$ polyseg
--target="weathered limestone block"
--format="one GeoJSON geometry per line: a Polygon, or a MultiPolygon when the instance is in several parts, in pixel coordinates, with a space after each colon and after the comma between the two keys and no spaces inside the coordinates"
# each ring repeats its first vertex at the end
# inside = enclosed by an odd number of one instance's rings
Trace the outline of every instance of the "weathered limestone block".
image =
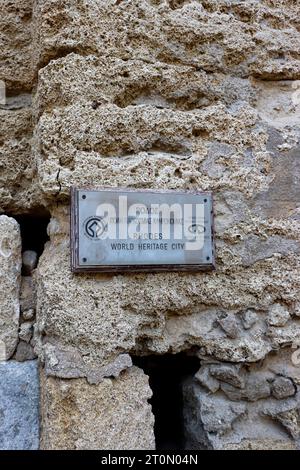
{"type": "MultiPolygon", "coordinates": [[[[198,445],[226,448],[232,446],[259,446],[266,435],[271,437],[265,445],[290,446],[299,435],[299,417],[296,388],[300,380],[286,346],[295,345],[300,336],[299,301],[299,125],[300,109],[297,96],[300,66],[299,8],[297,2],[209,0],[198,1],[96,0],[46,0],[2,0],[0,24],[0,79],[5,81],[8,93],[7,102],[0,112],[0,212],[21,213],[45,203],[51,205],[53,217],[49,228],[51,238],[36,274],[38,286],[38,314],[35,338],[31,337],[36,304],[34,279],[23,277],[20,301],[23,323],[18,334],[20,263],[20,239],[16,222],[0,216],[0,359],[15,358],[21,362],[35,357],[34,346],[45,364],[44,389],[45,449],[63,445],[69,448],[96,448],[99,442],[119,448],[153,446],[152,417],[146,402],[149,394],[143,374],[132,368],[128,352],[139,354],[178,352],[193,348],[198,357],[215,362],[201,368],[189,390],[187,406],[202,422],[203,438],[196,435],[190,419],[190,439],[198,445]],[[90,275],[76,276],[70,274],[67,207],[59,214],[55,203],[68,202],[71,185],[126,186],[137,188],[208,189],[214,192],[218,272],[195,274],[172,273],[128,276],[90,275]],[[138,436],[132,426],[144,423],[135,407],[126,407],[136,399],[148,425],[138,436]],[[32,119],[30,95],[37,76],[38,84],[32,119]],[[249,364],[264,360],[262,372],[249,364]],[[120,413],[116,415],[112,397],[119,401],[120,413]],[[114,439],[123,428],[120,444],[114,439]],[[274,419],[272,424],[264,422],[262,416],[274,419]],[[94,424],[96,411],[102,418],[94,424]],[[274,358],[270,352],[281,348],[274,358]],[[66,434],[62,423],[66,415],[66,434]]],[[[29,275],[35,267],[35,261],[23,264],[29,275]]],[[[16,428],[10,421],[7,433],[16,428]]]]}
{"type": "MultiPolygon", "coordinates": [[[[211,189],[215,191],[218,273],[197,275],[163,274],[156,276],[70,276],[67,239],[60,238],[60,244],[48,247],[40,266],[40,313],[38,321],[41,335],[46,332],[60,350],[73,345],[85,358],[86,347],[91,354],[90,359],[106,363],[114,360],[118,351],[152,352],[179,351],[196,345],[205,349],[205,353],[226,361],[253,361],[262,359],[275,345],[288,343],[285,331],[275,333],[280,337],[266,339],[265,311],[280,298],[290,305],[299,296],[298,259],[295,255],[299,250],[298,235],[299,223],[291,218],[292,212],[280,212],[280,219],[261,218],[261,193],[275,210],[277,203],[276,196],[282,185],[286,188],[286,180],[279,180],[274,193],[272,182],[286,173],[269,152],[276,144],[269,142],[272,133],[263,126],[257,132],[257,116],[253,108],[237,106],[229,111],[221,104],[187,112],[171,107],[158,108],[155,101],[135,106],[131,102],[130,85],[134,86],[127,77],[124,64],[111,61],[110,68],[116,67],[116,84],[105,86],[107,79],[100,76],[101,88],[93,75],[99,69],[93,65],[82,80],[88,90],[80,95],[81,81],[70,84],[68,78],[78,64],[94,64],[93,57],[81,59],[72,54],[48,65],[43,72],[39,93],[42,103],[50,107],[49,112],[42,114],[37,131],[37,147],[43,158],[38,157],[38,170],[42,188],[48,199],[68,198],[70,185],[98,185],[140,187],[160,187],[188,189],[211,189]],[[252,328],[245,328],[240,316],[250,306],[262,312],[252,328]],[[228,333],[215,325],[225,322],[219,316],[219,308],[235,321],[228,333]],[[89,314],[85,322],[71,304],[75,297],[89,314]],[[100,316],[104,334],[99,335],[92,327],[100,316]],[[61,94],[64,107],[54,108],[56,94],[61,94]],[[117,311],[123,321],[112,322],[109,311],[114,319],[117,311]],[[68,317],[68,323],[62,324],[60,310],[68,317]],[[66,289],[64,283],[68,284],[69,300],[65,303],[66,289]],[[118,334],[114,336],[108,333],[113,325],[118,334]],[[115,295],[106,306],[112,290],[115,295]],[[60,298],[57,302],[57,293],[62,289],[60,298]],[[49,90],[49,104],[45,101],[49,90]]],[[[160,78],[157,82],[164,100],[170,100],[170,93],[160,78]]],[[[298,199],[296,189],[291,201],[291,211],[296,211],[298,199]]],[[[139,77],[147,74],[139,62],[134,73],[139,77]]],[[[189,95],[188,89],[181,93],[189,95]]]]}
{"type": "Polygon", "coordinates": [[[254,105],[256,92],[250,80],[217,73],[212,76],[203,70],[193,67],[161,62],[147,63],[140,59],[128,60],[117,58],[110,56],[106,57],[91,55],[84,56],[74,53],[70,53],[64,57],[52,61],[40,70],[37,94],[35,98],[35,105],[39,115],[55,106],[66,106],[79,102],[88,102],[92,103],[92,109],[96,109],[109,103],[125,108],[130,105],[150,105],[160,108],[166,108],[184,111],[204,108],[213,104],[217,101],[221,101],[229,106],[238,101],[246,101],[254,105]]]}
{"type": "MultiPolygon", "coordinates": [[[[208,296],[208,290],[204,288],[201,293],[202,279],[177,275],[175,279],[169,275],[152,276],[147,283],[147,276],[136,276],[129,279],[118,276],[74,276],[69,273],[69,259],[65,240],[64,244],[49,246],[43,256],[39,267],[38,316],[37,320],[40,331],[45,331],[49,337],[62,345],[72,345],[80,351],[84,357],[89,350],[89,358],[101,363],[113,359],[118,351],[136,350],[142,352],[166,352],[170,350],[178,352],[194,345],[205,347],[209,353],[214,354],[221,360],[260,360],[271,350],[271,345],[263,336],[265,329],[261,321],[248,332],[243,333],[237,340],[231,340],[218,328],[213,326],[217,318],[217,313],[213,310],[202,308],[197,314],[197,303],[212,302],[208,296]],[[197,299],[187,300],[192,293],[198,289],[197,299]],[[169,318],[164,316],[171,311],[176,315],[169,318]],[[143,284],[143,295],[137,294],[143,284]],[[143,346],[139,346],[139,338],[143,338],[143,346]],[[179,298],[179,288],[181,293],[181,302],[177,302],[179,298]],[[76,296],[76,309],[73,301],[76,296]],[[156,298],[161,300],[156,304],[156,298]]],[[[214,296],[213,285],[221,285],[225,278],[221,276],[219,280],[207,275],[207,285],[211,285],[211,300],[214,296]]],[[[263,303],[263,291],[260,296],[263,303]]]]}
{"type": "Polygon", "coordinates": [[[18,109],[0,109],[0,211],[7,211],[5,210],[23,212],[30,207],[41,203],[41,198],[37,196],[39,190],[34,181],[35,169],[35,165],[31,150],[32,126],[32,115],[30,107],[25,103],[24,108],[18,109]]]}
{"type": "Polygon", "coordinates": [[[16,347],[18,339],[19,318],[20,310],[19,299],[21,272],[21,239],[19,226],[15,219],[2,215],[0,218],[0,283],[1,287],[0,292],[0,338],[1,356],[0,360],[8,360],[12,355],[16,347]]]}
{"type": "Polygon", "coordinates": [[[119,352],[178,352],[197,345],[206,354],[227,361],[258,361],[278,345],[286,345],[292,336],[286,331],[269,332],[266,338],[265,316],[271,305],[283,298],[289,307],[299,297],[298,221],[291,218],[296,214],[299,197],[295,176],[298,158],[294,147],[282,156],[277,147],[283,144],[283,137],[269,129],[254,108],[254,97],[262,91],[244,78],[234,82],[236,90],[234,95],[232,78],[219,74],[211,80],[206,73],[159,62],[147,65],[141,60],[99,59],[94,53],[82,58],[77,54],[70,54],[49,64],[41,72],[36,107],[37,114],[41,116],[36,134],[38,170],[42,189],[48,199],[68,198],[70,185],[96,185],[214,190],[215,201],[218,272],[213,274],[140,276],[96,277],[70,276],[67,239],[61,239],[58,257],[54,247],[48,247],[41,265],[40,299],[46,299],[39,312],[38,324],[41,334],[51,337],[51,345],[61,351],[73,345],[83,359],[106,364],[114,360],[119,352]],[[234,325],[229,332],[218,327],[219,311],[224,309],[234,325]],[[70,294],[68,302],[56,301],[62,278],[67,283],[70,294]],[[78,319],[72,304],[74,297],[84,307],[89,319],[78,319]],[[245,322],[241,315],[251,307],[257,314],[258,322],[245,322]],[[98,337],[92,326],[100,318],[102,334],[98,337]],[[68,315],[67,325],[62,324],[59,311],[68,315]],[[117,333],[114,337],[107,333],[113,325],[117,333]],[[111,291],[115,293],[114,299],[105,305],[111,291]],[[121,321],[116,323],[115,312],[121,313],[121,321]],[[54,280],[56,288],[52,290],[50,279],[54,280]],[[286,195],[284,200],[276,197],[282,193],[286,195]],[[91,355],[86,357],[85,348],[91,355]],[[60,273],[57,265],[63,266],[60,273]]]}
{"type": "Polygon", "coordinates": [[[31,58],[32,49],[31,36],[32,0],[2,0],[0,7],[1,12],[0,23],[0,61],[1,65],[0,72],[0,80],[4,80],[8,91],[18,92],[32,89],[34,73],[31,58]]]}
{"type": "Polygon", "coordinates": [[[148,2],[144,0],[132,0],[125,3],[121,2],[98,0],[91,2],[73,1],[66,4],[58,0],[47,2],[41,0],[36,3],[34,18],[40,28],[35,28],[36,36],[37,62],[42,65],[69,52],[77,52],[85,55],[92,52],[100,56],[108,55],[127,59],[138,58],[150,63],[159,60],[169,63],[177,63],[194,66],[209,71],[224,71],[233,75],[244,76],[251,74],[265,78],[293,78],[299,73],[299,58],[293,53],[299,49],[299,35],[295,3],[290,0],[274,8],[266,2],[223,2],[221,6],[216,2],[191,2],[175,5],[171,2],[148,2]]]}
{"type": "Polygon", "coordinates": [[[148,384],[148,378],[140,369],[133,367],[122,373],[117,379],[106,378],[100,385],[90,385],[83,379],[64,380],[46,376],[42,370],[41,377],[41,409],[42,417],[41,440],[41,448],[46,450],[59,449],[85,449],[134,450],[141,449],[150,450],[155,448],[153,428],[154,420],[148,400],[151,396],[151,391],[148,384]]]}
{"type": "Polygon", "coordinates": [[[249,195],[266,189],[271,179],[267,171],[263,174],[263,169],[269,165],[271,157],[266,147],[268,136],[265,128],[256,129],[256,112],[246,104],[234,114],[227,111],[222,103],[202,109],[185,112],[167,108],[159,109],[149,104],[120,108],[112,104],[93,109],[93,102],[79,102],[63,108],[55,108],[52,112],[42,114],[36,130],[36,143],[38,170],[42,190],[49,199],[59,196],[69,197],[70,185],[97,185],[181,189],[208,189],[217,190],[225,186],[232,189],[237,189],[249,195]],[[231,141],[232,151],[228,156],[216,145],[215,140],[231,141]],[[243,167],[247,142],[254,147],[247,166],[243,167]],[[215,163],[215,174],[210,174],[215,163]]]}
{"type": "Polygon", "coordinates": [[[14,361],[8,361],[10,362],[0,363],[0,413],[1,417],[0,438],[0,450],[35,450],[39,448],[39,386],[37,365],[37,361],[28,361],[22,364],[14,361]]]}

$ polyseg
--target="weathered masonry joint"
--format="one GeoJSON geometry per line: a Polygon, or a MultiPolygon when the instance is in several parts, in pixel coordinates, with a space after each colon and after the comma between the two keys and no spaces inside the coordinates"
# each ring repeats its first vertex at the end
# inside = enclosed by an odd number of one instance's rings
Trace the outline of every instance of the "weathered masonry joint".
{"type": "Polygon", "coordinates": [[[0,38],[0,449],[144,449],[148,450],[257,449],[299,449],[300,427],[300,242],[299,238],[300,164],[300,60],[299,5],[293,1],[138,0],[116,1],[2,0],[1,5],[0,38]],[[87,197],[75,213],[70,194],[77,190],[82,197],[99,190],[102,196],[93,209],[87,197]],[[123,233],[116,204],[111,199],[121,194],[129,208],[123,233]],[[184,212],[187,198],[195,196],[200,205],[184,212]],[[172,220],[170,233],[163,228],[164,219],[172,220]],[[186,253],[186,243],[195,243],[197,249],[186,253]]]}

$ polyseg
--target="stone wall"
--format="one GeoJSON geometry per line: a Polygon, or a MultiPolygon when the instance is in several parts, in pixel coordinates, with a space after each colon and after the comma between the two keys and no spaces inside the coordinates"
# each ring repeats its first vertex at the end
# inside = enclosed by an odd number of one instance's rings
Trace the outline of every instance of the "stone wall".
{"type": "MultiPolygon", "coordinates": [[[[65,2],[58,0],[2,0],[0,27],[0,79],[6,83],[7,100],[0,110],[0,210],[0,273],[0,335],[2,356],[0,388],[13,387],[17,392],[29,376],[38,394],[37,356],[40,370],[40,391],[41,449],[69,448],[151,449],[155,448],[148,378],[142,370],[132,365],[131,356],[186,352],[199,358],[199,371],[182,383],[185,443],[188,449],[298,448],[300,431],[299,397],[300,369],[296,348],[300,345],[299,207],[300,195],[299,141],[300,135],[300,8],[298,2],[275,0],[218,1],[158,0],[80,0],[65,2]],[[216,272],[190,274],[174,273],[117,275],[75,275],[70,272],[69,219],[69,194],[71,186],[95,186],[212,191],[214,199],[217,264],[216,272]],[[22,270],[20,227],[24,216],[32,217],[32,230],[36,237],[35,219],[50,214],[47,243],[36,267],[36,251],[24,249],[22,270]],[[16,368],[21,381],[5,379],[16,368]]],[[[34,435],[29,443],[7,433],[6,428],[25,419],[16,412],[0,429],[0,448],[37,448],[37,418],[30,425],[34,435]]],[[[16,392],[19,407],[38,406],[16,392]]],[[[0,406],[9,408],[6,397],[0,406]]]]}

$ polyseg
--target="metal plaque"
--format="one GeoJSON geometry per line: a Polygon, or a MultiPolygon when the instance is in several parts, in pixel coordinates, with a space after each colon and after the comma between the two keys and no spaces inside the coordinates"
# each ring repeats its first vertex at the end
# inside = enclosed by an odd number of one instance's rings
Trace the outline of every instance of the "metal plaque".
{"type": "Polygon", "coordinates": [[[90,271],[107,272],[122,272],[129,271],[138,272],[153,271],[193,271],[214,269],[213,207],[212,206],[212,193],[116,189],[72,189],[71,197],[71,228],[72,272],[90,271]]]}

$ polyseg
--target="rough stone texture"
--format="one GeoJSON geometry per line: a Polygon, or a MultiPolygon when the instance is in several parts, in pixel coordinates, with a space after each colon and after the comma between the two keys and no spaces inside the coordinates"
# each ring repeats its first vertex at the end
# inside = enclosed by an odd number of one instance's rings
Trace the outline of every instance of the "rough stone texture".
{"type": "Polygon", "coordinates": [[[21,269],[21,242],[19,226],[15,219],[2,215],[0,218],[0,282],[1,286],[0,293],[0,340],[2,347],[1,360],[9,359],[13,354],[17,344],[18,339],[19,317],[20,309],[19,300],[21,269]]]}
{"type": "Polygon", "coordinates": [[[294,343],[300,334],[300,325],[295,306],[299,298],[299,107],[295,99],[300,70],[299,53],[299,21],[295,2],[190,1],[71,2],[68,6],[56,0],[36,3],[34,18],[40,25],[35,34],[36,50],[35,62],[39,65],[38,89],[34,101],[35,130],[34,147],[39,184],[52,215],[49,229],[50,241],[40,261],[36,275],[38,285],[36,347],[49,373],[59,376],[91,376],[98,367],[108,367],[122,354],[174,353],[192,349],[205,364],[194,379],[214,395],[208,398],[203,390],[195,401],[193,392],[188,394],[187,410],[200,415],[208,427],[204,433],[205,445],[224,448],[231,441],[224,436],[233,428],[238,427],[233,442],[257,440],[256,428],[245,414],[246,409],[258,424],[260,439],[270,434],[270,441],[284,446],[293,445],[284,428],[278,428],[278,413],[269,423],[254,412],[257,403],[271,400],[271,384],[280,373],[253,369],[249,364],[266,360],[289,371],[290,365],[284,366],[279,351],[274,362],[271,352],[294,343]],[[209,190],[214,192],[217,254],[217,271],[213,273],[189,274],[172,273],[144,275],[71,275],[69,269],[68,213],[69,190],[72,185],[209,190]],[[210,369],[221,367],[215,362],[225,362],[231,372],[212,375],[210,369]]]}
{"type": "Polygon", "coordinates": [[[34,124],[32,117],[32,99],[31,92],[36,82],[36,69],[33,56],[32,12],[34,0],[1,0],[0,37],[0,87],[5,89],[3,100],[0,100],[0,212],[23,213],[34,207],[42,205],[41,193],[38,186],[35,182],[36,168],[36,161],[31,147],[34,124]]]}
{"type": "Polygon", "coordinates": [[[21,324],[19,332],[19,338],[24,341],[28,343],[29,343],[32,337],[33,331],[33,323],[31,322],[25,322],[21,324]]]}
{"type": "MultiPolygon", "coordinates": [[[[276,383],[280,382],[282,390],[282,377],[273,375],[272,367],[274,359],[271,355],[262,366],[256,365],[245,367],[241,372],[246,384],[242,390],[226,383],[227,375],[220,376],[219,386],[212,390],[209,381],[199,383],[199,375],[203,367],[207,372],[209,365],[205,364],[193,379],[187,380],[183,386],[184,403],[185,431],[188,449],[204,449],[208,448],[217,449],[285,449],[297,447],[299,432],[299,409],[300,401],[299,392],[295,395],[296,389],[293,385],[293,394],[284,394],[275,398],[271,398],[271,382],[273,388],[276,383]],[[268,415],[273,421],[265,420],[268,415]],[[296,397],[287,399],[291,395],[296,397]]],[[[275,358],[276,364],[284,367],[286,358],[280,355],[275,358]]],[[[300,377],[299,369],[295,368],[295,372],[290,374],[294,377],[300,377]]],[[[293,384],[292,378],[285,378],[285,386],[289,382],[293,384]]],[[[213,372],[216,365],[212,364],[210,368],[213,372]]]]}
{"type": "Polygon", "coordinates": [[[217,391],[220,387],[219,381],[214,378],[210,373],[210,366],[208,365],[203,365],[195,375],[195,379],[204,387],[213,393],[217,391]]]}
{"type": "Polygon", "coordinates": [[[233,365],[227,365],[223,364],[221,365],[212,365],[210,368],[210,374],[214,377],[221,381],[229,384],[233,386],[241,389],[245,387],[245,384],[242,376],[240,373],[240,367],[237,367],[233,365]]]}
{"type": "Polygon", "coordinates": [[[300,396],[294,383],[299,383],[300,375],[299,368],[293,366],[291,362],[291,349],[286,349],[279,353],[269,355],[262,363],[242,365],[231,366],[231,370],[226,364],[204,363],[193,379],[186,380],[183,386],[185,426],[185,433],[187,441],[187,448],[192,449],[212,448],[217,449],[273,449],[297,448],[299,433],[299,412],[300,396]],[[244,384],[232,381],[233,370],[239,370],[239,376],[243,379],[244,384]],[[216,380],[216,369],[218,373],[218,383],[211,387],[210,377],[216,380]],[[279,375],[283,369],[289,377],[279,375]],[[206,374],[205,381],[198,379],[206,374]],[[268,421],[266,417],[273,419],[268,421]]]}
{"type": "MultiPolygon", "coordinates": [[[[232,362],[257,361],[265,357],[275,345],[291,343],[298,336],[300,329],[296,320],[291,328],[269,330],[264,319],[269,308],[278,296],[285,297],[287,302],[291,302],[298,296],[298,275],[294,267],[295,259],[284,257],[267,260],[246,270],[240,268],[232,273],[220,265],[217,273],[193,275],[171,274],[122,276],[85,275],[73,276],[69,271],[69,244],[63,232],[68,231],[67,211],[56,212],[48,228],[51,240],[40,260],[37,276],[38,282],[38,335],[46,331],[52,343],[60,349],[71,346],[77,349],[85,362],[103,364],[110,362],[121,352],[177,352],[193,346],[200,346],[202,354],[214,355],[218,359],[232,362]],[[216,308],[218,304],[233,311],[239,323],[244,310],[248,309],[249,304],[255,306],[259,315],[259,321],[249,330],[240,329],[240,335],[235,339],[228,338],[216,321],[224,315],[216,308]],[[270,294],[264,294],[267,287],[270,294]],[[76,310],[73,302],[76,297],[76,310]]],[[[47,336],[43,341],[44,347],[47,342],[47,336]]]]}
{"type": "Polygon", "coordinates": [[[10,361],[5,363],[0,363],[0,413],[1,417],[0,436],[0,450],[36,450],[39,446],[39,391],[37,361],[32,361],[21,364],[14,361],[10,361]]]}
{"type": "Polygon", "coordinates": [[[272,326],[282,327],[283,326],[287,323],[290,318],[289,311],[283,306],[279,304],[274,304],[276,305],[273,305],[269,312],[267,319],[268,324],[272,326]]]}
{"type": "Polygon", "coordinates": [[[121,354],[114,359],[115,360],[103,366],[99,365],[89,366],[75,348],[71,348],[59,349],[50,343],[46,345],[44,358],[46,375],[55,376],[62,378],[71,378],[86,377],[87,381],[92,384],[98,384],[106,377],[118,377],[121,372],[132,366],[132,362],[131,357],[127,354],[121,354]]]}
{"type": "Polygon", "coordinates": [[[229,338],[233,339],[237,338],[239,334],[239,330],[237,320],[235,315],[232,312],[218,320],[218,323],[229,338]]]}
{"type": "MultiPolygon", "coordinates": [[[[36,304],[36,285],[34,277],[28,276],[22,276],[21,282],[20,301],[20,305],[21,311],[24,316],[24,312],[31,312],[25,314],[25,316],[33,317],[35,312],[36,304]]],[[[31,319],[30,317],[26,319],[31,319]]]]}
{"type": "Polygon", "coordinates": [[[41,188],[49,204],[56,202],[68,203],[70,185],[126,186],[138,188],[209,189],[214,192],[215,204],[218,268],[216,273],[191,275],[171,274],[124,276],[70,276],[67,217],[68,206],[53,207],[50,228],[51,241],[40,262],[38,276],[38,336],[48,332],[40,351],[41,356],[49,337],[58,350],[74,346],[85,362],[110,363],[121,352],[151,353],[177,352],[196,346],[202,350],[198,353],[229,362],[259,361],[273,349],[293,342],[300,332],[300,324],[296,319],[276,331],[266,320],[273,306],[281,302],[288,311],[299,297],[299,221],[297,209],[299,200],[297,144],[299,136],[297,120],[299,108],[291,105],[294,81],[298,78],[298,57],[291,52],[298,42],[296,11],[290,6],[251,2],[193,2],[176,5],[168,2],[122,2],[118,5],[100,1],[87,4],[77,2],[66,8],[60,2],[38,3],[35,13],[41,24],[38,36],[40,72],[34,112],[39,119],[36,128],[34,145],[41,188]],[[277,108],[268,114],[266,105],[276,97],[277,108]],[[62,18],[58,29],[52,28],[55,14],[62,18]],[[249,308],[257,320],[244,321],[249,308]],[[273,85],[263,82],[262,78],[280,80],[273,85]],[[91,28],[95,16],[102,19],[91,28]]]}
{"type": "Polygon", "coordinates": [[[38,40],[40,64],[46,63],[51,59],[71,51],[76,51],[82,54],[93,52],[99,56],[111,55],[128,59],[137,57],[147,63],[162,60],[168,63],[177,63],[191,65],[209,72],[216,72],[220,71],[237,76],[244,76],[250,74],[264,78],[295,78],[299,71],[299,58],[297,52],[299,48],[298,15],[297,4],[292,1],[285,2],[279,1],[274,2],[238,1],[217,0],[183,2],[134,0],[121,2],[99,0],[90,2],[73,1],[66,4],[58,0],[47,2],[41,0],[37,2],[36,15],[39,21],[38,40]]]}
{"type": "Polygon", "coordinates": [[[36,195],[39,191],[33,180],[36,166],[32,152],[31,145],[32,133],[33,129],[32,122],[32,113],[30,107],[27,103],[23,104],[20,97],[20,102],[16,109],[9,109],[10,99],[4,109],[0,109],[0,212],[6,211],[23,212],[40,203],[39,199],[36,195]]]}
{"type": "Polygon", "coordinates": [[[106,449],[113,450],[142,449],[149,450],[154,449],[153,417],[150,406],[146,401],[152,396],[147,377],[139,368],[132,367],[120,375],[117,379],[107,378],[99,385],[90,385],[83,379],[65,380],[46,376],[42,372],[41,383],[41,401],[42,425],[41,448],[46,450],[59,449],[106,449]]]}
{"type": "Polygon", "coordinates": [[[279,377],[273,382],[272,387],[272,393],[275,398],[280,399],[289,397],[295,395],[297,389],[294,384],[292,380],[286,377],[279,377]]]}
{"type": "Polygon", "coordinates": [[[248,310],[243,314],[242,318],[242,322],[244,329],[248,330],[249,329],[257,322],[258,318],[258,317],[255,311],[249,310],[248,310]]]}
{"type": "Polygon", "coordinates": [[[225,383],[221,384],[221,389],[230,400],[235,401],[246,400],[254,402],[260,399],[269,397],[271,394],[271,390],[270,386],[265,377],[261,377],[260,375],[253,375],[248,378],[245,389],[241,390],[237,389],[232,386],[225,383]]]}
{"type": "Polygon", "coordinates": [[[273,451],[276,450],[298,450],[295,444],[291,441],[264,439],[254,440],[250,440],[245,439],[241,443],[237,444],[229,444],[224,446],[223,450],[258,450],[262,451],[267,450],[273,451]]]}
{"type": "Polygon", "coordinates": [[[25,341],[20,340],[17,346],[16,352],[15,353],[13,357],[13,359],[19,362],[30,361],[36,358],[37,356],[34,351],[34,350],[33,346],[25,341]]]}
{"type": "Polygon", "coordinates": [[[28,91],[32,89],[33,81],[32,46],[31,22],[32,14],[32,0],[1,0],[0,37],[0,80],[5,81],[8,91],[16,93],[17,92],[26,90],[28,91]]]}
{"type": "Polygon", "coordinates": [[[279,423],[287,432],[290,436],[296,440],[298,440],[300,433],[299,426],[300,422],[299,405],[299,395],[296,399],[290,399],[280,403],[274,403],[268,404],[261,410],[261,414],[267,416],[271,417],[274,421],[279,423]]]}

